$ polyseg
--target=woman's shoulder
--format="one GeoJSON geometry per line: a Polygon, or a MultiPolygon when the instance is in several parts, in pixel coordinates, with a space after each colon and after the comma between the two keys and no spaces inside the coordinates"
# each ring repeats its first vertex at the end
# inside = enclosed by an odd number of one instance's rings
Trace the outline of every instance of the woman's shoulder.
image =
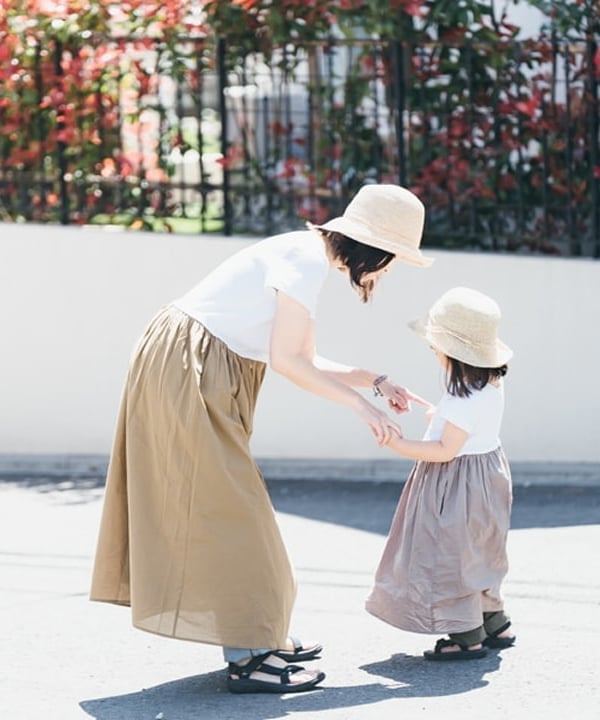
{"type": "Polygon", "coordinates": [[[271,235],[256,243],[254,247],[258,249],[263,248],[267,249],[276,248],[281,249],[291,247],[296,247],[301,248],[314,246],[315,233],[308,230],[294,230],[287,232],[271,235]]]}
{"type": "Polygon", "coordinates": [[[293,264],[312,266],[321,266],[328,270],[329,263],[323,240],[315,233],[308,230],[298,230],[271,236],[258,243],[255,247],[255,254],[268,260],[279,260],[293,264]]]}
{"type": "Polygon", "coordinates": [[[262,250],[266,252],[275,252],[284,253],[290,251],[300,251],[313,252],[317,249],[325,248],[323,242],[319,236],[310,230],[290,230],[289,232],[281,233],[275,235],[271,235],[255,245],[257,250],[262,250]]]}

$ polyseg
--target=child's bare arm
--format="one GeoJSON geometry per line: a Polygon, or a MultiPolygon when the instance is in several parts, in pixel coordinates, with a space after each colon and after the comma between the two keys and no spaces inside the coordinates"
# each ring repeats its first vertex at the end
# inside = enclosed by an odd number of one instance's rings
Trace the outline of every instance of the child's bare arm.
{"type": "Polygon", "coordinates": [[[402,437],[397,431],[393,430],[390,440],[386,443],[388,447],[406,458],[434,462],[446,462],[452,460],[460,452],[468,437],[468,433],[450,422],[446,422],[440,440],[436,441],[409,440],[402,437]]]}

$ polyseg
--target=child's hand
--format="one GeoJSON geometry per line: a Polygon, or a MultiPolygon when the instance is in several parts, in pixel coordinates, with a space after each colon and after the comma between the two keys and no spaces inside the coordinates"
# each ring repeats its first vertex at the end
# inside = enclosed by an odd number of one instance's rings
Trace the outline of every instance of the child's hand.
{"type": "Polygon", "coordinates": [[[396,424],[395,424],[391,426],[390,427],[391,431],[391,435],[390,440],[392,440],[396,438],[400,439],[404,438],[402,430],[400,426],[396,424]]]}

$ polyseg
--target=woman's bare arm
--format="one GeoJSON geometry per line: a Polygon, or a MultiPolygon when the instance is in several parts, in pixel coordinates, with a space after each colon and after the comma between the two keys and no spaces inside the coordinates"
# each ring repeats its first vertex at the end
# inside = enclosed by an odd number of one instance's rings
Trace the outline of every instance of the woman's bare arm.
{"type": "MultiPolygon", "coordinates": [[[[316,355],[313,363],[324,372],[350,387],[372,387],[375,379],[382,374],[371,371],[345,365],[316,355]]],[[[408,412],[411,408],[411,402],[416,402],[427,408],[432,408],[433,404],[406,388],[399,385],[388,378],[377,386],[388,402],[390,409],[397,413],[408,412]]]]}
{"type": "Polygon", "coordinates": [[[270,367],[307,391],[351,408],[369,425],[379,444],[383,444],[390,439],[394,424],[388,416],[370,403],[361,395],[337,377],[318,368],[314,361],[316,357],[314,323],[305,307],[284,293],[278,291],[276,311],[271,335],[270,350],[270,367]]]}

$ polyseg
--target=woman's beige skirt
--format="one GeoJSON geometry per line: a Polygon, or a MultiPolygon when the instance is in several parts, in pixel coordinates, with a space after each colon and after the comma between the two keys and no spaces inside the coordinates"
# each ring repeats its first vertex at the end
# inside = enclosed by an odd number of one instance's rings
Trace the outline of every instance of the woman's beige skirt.
{"type": "Polygon", "coordinates": [[[501,448],[487,454],[460,456],[447,463],[418,462],[413,469],[401,495],[375,579],[374,587],[366,603],[366,609],[375,616],[403,630],[420,633],[460,633],[474,629],[482,625],[482,613],[503,610],[500,586],[508,568],[506,545],[512,498],[510,470],[501,448]]]}
{"type": "Polygon", "coordinates": [[[136,628],[176,638],[239,648],[283,648],[295,596],[295,580],[265,484],[249,450],[255,404],[265,371],[265,364],[238,356],[199,323],[171,305],[155,317],[134,352],[124,392],[111,456],[90,599],[131,606],[133,623],[136,628]]]}

